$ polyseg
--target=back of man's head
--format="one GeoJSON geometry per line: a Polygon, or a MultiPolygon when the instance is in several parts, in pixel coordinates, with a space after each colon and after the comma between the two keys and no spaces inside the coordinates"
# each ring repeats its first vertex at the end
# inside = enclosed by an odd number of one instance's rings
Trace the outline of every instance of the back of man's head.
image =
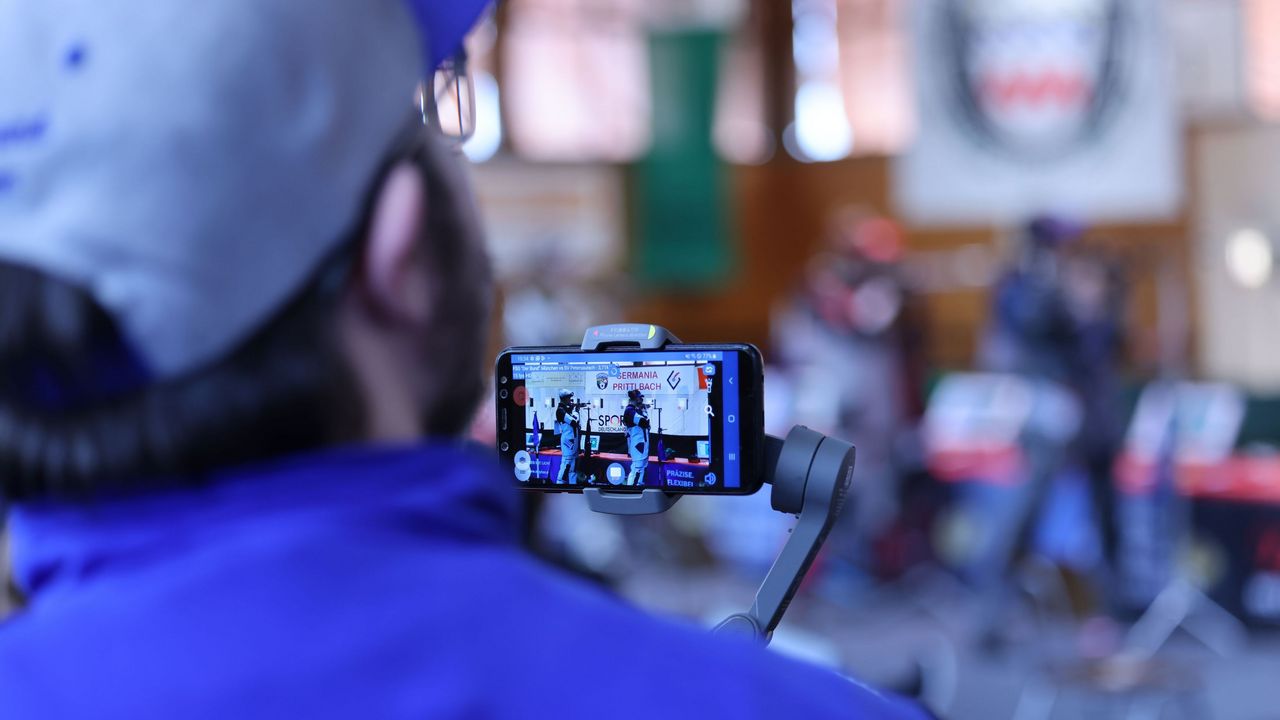
{"type": "Polygon", "coordinates": [[[26,2],[0,0],[0,494],[10,499],[89,496],[104,491],[192,479],[214,469],[338,443],[459,432],[479,395],[490,277],[471,200],[451,154],[413,118],[412,91],[442,55],[453,51],[484,2],[430,3],[414,0],[226,0],[195,5],[150,0],[26,2]],[[441,37],[452,49],[426,47],[441,37]]]}

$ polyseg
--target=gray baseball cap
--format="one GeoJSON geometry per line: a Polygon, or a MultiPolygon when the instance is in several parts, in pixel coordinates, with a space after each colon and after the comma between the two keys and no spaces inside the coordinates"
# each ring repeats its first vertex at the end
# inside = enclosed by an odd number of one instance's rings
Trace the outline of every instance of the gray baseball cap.
{"type": "Polygon", "coordinates": [[[415,88],[440,57],[427,51],[432,12],[448,21],[454,48],[485,3],[471,0],[220,0],[193,3],[152,0],[0,0],[0,260],[22,264],[83,287],[108,311],[156,378],[175,377],[229,353],[296,293],[328,254],[356,227],[369,186],[411,117],[415,88]]]}

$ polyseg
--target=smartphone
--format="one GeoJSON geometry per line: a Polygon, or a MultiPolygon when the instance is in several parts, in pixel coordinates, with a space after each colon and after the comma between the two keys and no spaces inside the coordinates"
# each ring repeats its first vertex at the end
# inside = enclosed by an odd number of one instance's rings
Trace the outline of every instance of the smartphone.
{"type": "Polygon", "coordinates": [[[613,350],[585,352],[575,346],[507,348],[496,361],[495,392],[498,447],[502,464],[519,487],[542,491],[579,492],[592,486],[616,493],[657,489],[673,493],[740,495],[755,493],[762,485],[764,448],[763,363],[758,349],[748,344],[667,345],[662,350],[613,350]]]}

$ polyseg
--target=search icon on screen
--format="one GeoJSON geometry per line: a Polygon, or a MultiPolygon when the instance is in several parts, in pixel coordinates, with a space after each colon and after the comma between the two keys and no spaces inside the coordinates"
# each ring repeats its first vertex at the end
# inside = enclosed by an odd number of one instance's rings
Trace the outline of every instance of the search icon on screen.
{"type": "Polygon", "coordinates": [[[705,411],[708,416],[713,417],[715,416],[714,412],[712,407],[708,404],[709,405],[705,406],[705,411]]]}

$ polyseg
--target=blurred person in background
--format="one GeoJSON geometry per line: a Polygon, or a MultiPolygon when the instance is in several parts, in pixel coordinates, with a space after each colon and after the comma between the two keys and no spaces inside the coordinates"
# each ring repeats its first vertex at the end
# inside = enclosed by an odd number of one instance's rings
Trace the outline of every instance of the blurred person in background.
{"type": "Polygon", "coordinates": [[[232,0],[181,6],[156,0],[0,2],[0,496],[7,502],[14,576],[26,606],[0,625],[0,718],[477,718],[482,717],[921,717],[916,707],[744,641],[653,618],[535,561],[516,545],[515,495],[490,455],[460,440],[482,390],[491,281],[473,204],[455,161],[409,103],[420,79],[456,50],[485,3],[387,0],[232,0]],[[612,682],[564,682],[563,667],[667,668],[673,659],[697,672],[661,672],[661,691],[620,696],[612,682]]]}
{"type": "Polygon", "coordinates": [[[990,323],[979,349],[978,366],[987,371],[1008,373],[1054,381],[1066,385],[1072,376],[1078,329],[1072,314],[1063,280],[1065,248],[1083,233],[1083,227],[1059,218],[1042,217],[1031,220],[1018,237],[1018,254],[1015,261],[1002,275],[994,289],[990,323]]]}
{"type": "Polygon", "coordinates": [[[1065,470],[1075,466],[1086,473],[1102,555],[1095,574],[1099,591],[1106,591],[1117,546],[1111,469],[1124,431],[1120,403],[1119,353],[1123,337],[1123,283],[1113,268],[1099,258],[1068,249],[1083,235],[1084,227],[1064,219],[1047,216],[1032,219],[1021,232],[1018,258],[999,280],[994,291],[990,322],[979,348],[978,367],[984,371],[1016,375],[1031,382],[1033,407],[1020,439],[1026,475],[1007,523],[994,524],[993,541],[978,569],[979,583],[986,595],[980,633],[983,642],[993,648],[1002,643],[1005,584],[1029,546],[1054,481],[1065,470]]]}
{"type": "Polygon", "coordinates": [[[581,329],[611,322],[621,315],[624,302],[630,294],[626,277],[611,272],[603,275],[580,272],[570,253],[557,244],[562,239],[552,234],[539,245],[539,252],[529,261],[508,269],[508,275],[500,279],[503,301],[501,311],[501,330],[507,346],[543,346],[581,343],[581,329]]]}
{"type": "Polygon", "coordinates": [[[898,516],[900,495],[896,454],[904,433],[913,427],[913,387],[921,380],[913,374],[906,350],[905,308],[908,294],[901,275],[903,244],[902,231],[893,221],[858,209],[844,209],[833,216],[823,248],[810,260],[803,284],[793,300],[776,314],[773,323],[773,356],[786,371],[792,384],[794,421],[856,444],[858,472],[851,512],[845,513],[827,545],[831,554],[862,571],[872,569],[871,543],[884,534],[898,516]]]}

